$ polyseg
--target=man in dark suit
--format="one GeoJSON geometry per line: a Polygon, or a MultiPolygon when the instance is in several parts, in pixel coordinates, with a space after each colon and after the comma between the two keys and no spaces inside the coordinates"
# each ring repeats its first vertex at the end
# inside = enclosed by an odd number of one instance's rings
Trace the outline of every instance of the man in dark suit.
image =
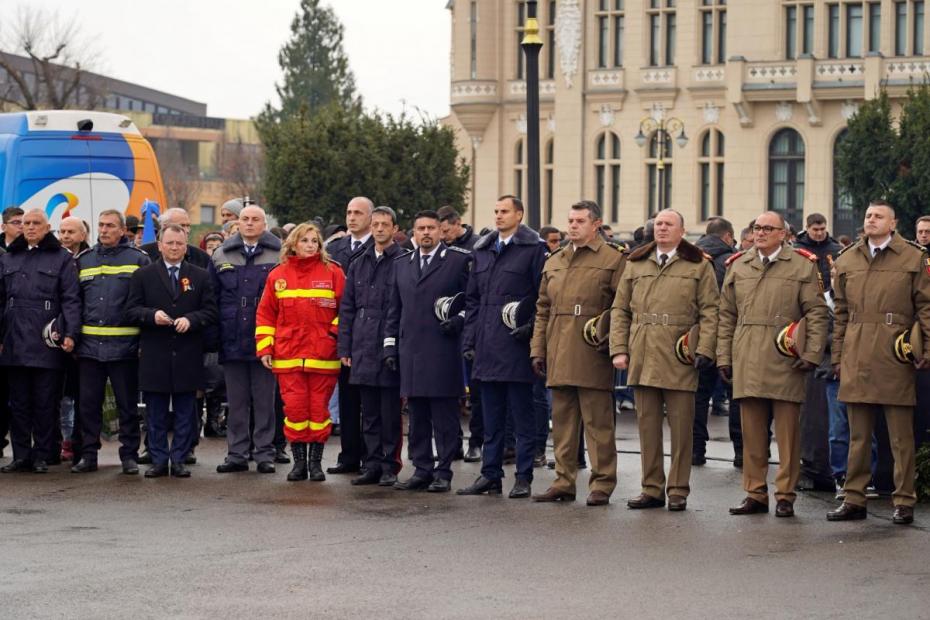
{"type": "Polygon", "coordinates": [[[389,369],[400,368],[401,396],[408,398],[410,456],[415,468],[414,476],[394,486],[401,490],[427,490],[431,492],[448,492],[451,487],[451,463],[460,447],[459,400],[464,393],[464,376],[462,370],[461,333],[464,326],[464,316],[456,313],[440,323],[433,310],[437,298],[453,296],[466,290],[472,255],[468,250],[447,246],[440,241],[439,218],[435,211],[422,211],[415,216],[414,233],[418,250],[395,259],[394,288],[386,320],[383,357],[389,369]],[[435,435],[439,462],[433,463],[432,440],[435,435]]]}
{"type": "Polygon", "coordinates": [[[184,467],[184,460],[192,445],[198,428],[195,411],[195,393],[203,379],[204,328],[217,322],[218,312],[209,273],[183,259],[187,250],[187,233],[181,226],[171,224],[161,227],[159,243],[160,260],[137,270],[132,276],[126,314],[127,323],[141,325],[139,387],[144,392],[152,466],[145,474],[146,478],[169,475],[169,456],[171,476],[190,477],[190,471],[184,467]],[[174,434],[169,453],[168,436],[168,419],[169,401],[174,411],[174,434]]]}
{"type": "MultiPolygon", "coordinates": [[[[189,215],[186,210],[177,207],[168,209],[158,217],[160,229],[168,225],[176,225],[182,228],[189,237],[191,224],[189,215]]],[[[210,256],[197,246],[187,244],[185,253],[183,257],[186,262],[206,270],[211,262],[210,256]]],[[[161,257],[160,242],[156,241],[142,246],[141,249],[148,254],[154,263],[158,263],[161,257]]]]}
{"type": "MultiPolygon", "coordinates": [[[[350,382],[351,368],[343,364],[341,368],[338,384],[338,398],[341,451],[338,456],[336,465],[327,469],[327,473],[333,474],[352,473],[358,472],[365,454],[361,423],[361,396],[359,386],[350,382]]],[[[341,265],[344,273],[348,273],[351,264],[372,247],[371,217],[374,206],[371,200],[365,197],[355,197],[350,200],[346,208],[346,226],[348,234],[329,243],[325,248],[330,256],[341,265]]]]}

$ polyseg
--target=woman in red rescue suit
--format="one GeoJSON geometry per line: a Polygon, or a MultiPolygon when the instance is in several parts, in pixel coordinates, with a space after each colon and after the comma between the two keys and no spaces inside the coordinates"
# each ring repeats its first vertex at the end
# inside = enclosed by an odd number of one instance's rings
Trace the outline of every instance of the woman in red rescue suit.
{"type": "Polygon", "coordinates": [[[340,361],[337,354],[338,312],[344,288],[345,276],[339,265],[330,259],[324,249],[321,233],[315,225],[305,223],[297,226],[289,235],[282,248],[281,263],[270,272],[257,312],[256,329],[257,353],[264,366],[276,373],[284,405],[284,433],[292,448],[295,465],[287,477],[288,481],[307,480],[324,481],[325,477],[321,465],[323,449],[332,427],[328,406],[340,373],[340,361]]]}

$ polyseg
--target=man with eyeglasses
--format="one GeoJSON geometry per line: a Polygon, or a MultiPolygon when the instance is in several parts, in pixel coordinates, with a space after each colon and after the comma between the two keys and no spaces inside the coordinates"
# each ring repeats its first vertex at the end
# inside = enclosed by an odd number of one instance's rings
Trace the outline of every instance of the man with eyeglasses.
{"type": "Polygon", "coordinates": [[[739,505],[729,509],[732,515],[767,513],[769,500],[767,482],[770,414],[773,418],[779,457],[779,467],[775,479],[776,517],[794,516],[795,489],[800,473],[800,405],[804,401],[806,374],[817,367],[824,355],[828,326],[828,315],[815,254],[785,245],[787,226],[779,212],[765,212],[753,224],[754,248],[735,254],[728,261],[728,270],[721,290],[717,347],[717,363],[721,377],[733,386],[733,398],[740,400],[743,452],[743,486],[747,495],[739,505]],[[787,355],[776,347],[776,338],[784,328],[806,318],[806,341],[802,349],[787,355]]]}
{"type": "Polygon", "coordinates": [[[23,231],[23,224],[24,210],[18,207],[12,206],[5,209],[2,214],[2,225],[0,229],[3,233],[0,237],[0,247],[4,250],[8,250],[9,246],[23,231]]]}
{"type": "Polygon", "coordinates": [[[864,222],[864,238],[843,250],[836,261],[835,318],[831,361],[840,381],[839,399],[847,405],[850,439],[844,503],[826,516],[831,521],[866,519],[866,488],[871,476],[871,447],[876,418],[883,414],[887,425],[894,461],[893,524],[912,524],[915,503],[915,451],[913,423],[915,401],[915,369],[930,368],[930,261],[923,247],[896,233],[897,220],[893,206],[877,199],[868,206],[864,222]],[[901,362],[895,354],[895,340],[912,331],[915,322],[919,324],[918,335],[923,341],[923,356],[901,362]]]}

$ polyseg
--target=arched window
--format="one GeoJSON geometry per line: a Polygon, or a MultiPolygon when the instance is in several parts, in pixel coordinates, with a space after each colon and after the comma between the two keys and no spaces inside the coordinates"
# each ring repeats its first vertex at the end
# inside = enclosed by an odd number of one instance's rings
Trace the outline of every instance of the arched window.
{"type": "Polygon", "coordinates": [[[833,207],[832,230],[833,236],[847,235],[854,239],[857,226],[855,215],[854,205],[850,197],[841,191],[837,174],[837,162],[840,146],[848,133],[848,129],[844,129],[837,135],[833,149],[833,207]]]}
{"type": "Polygon", "coordinates": [[[553,206],[554,153],[554,139],[551,139],[546,143],[543,169],[544,185],[544,212],[542,220],[543,224],[551,224],[552,220],[553,206]]]}
{"type": "Polygon", "coordinates": [[[621,151],[620,140],[616,133],[609,131],[599,135],[595,143],[595,159],[594,164],[597,201],[603,212],[605,221],[616,223],[619,218],[620,192],[620,159],[621,151]]]}
{"type": "Polygon", "coordinates": [[[524,183],[526,175],[526,161],[524,149],[524,139],[519,139],[514,148],[514,165],[513,170],[514,174],[513,179],[514,184],[513,189],[514,195],[523,200],[524,196],[524,183]]]}
{"type": "Polygon", "coordinates": [[[703,134],[700,143],[700,154],[698,159],[700,186],[700,221],[707,221],[711,216],[723,216],[724,182],[724,154],[725,146],[724,135],[716,129],[710,129],[703,134]]]}
{"type": "Polygon", "coordinates": [[[670,136],[666,131],[663,148],[659,149],[659,132],[654,132],[649,138],[649,153],[646,161],[648,181],[647,210],[647,217],[651,217],[656,213],[664,208],[668,208],[671,204],[672,182],[672,168],[671,159],[673,154],[672,147],[672,141],[670,136]]]}
{"type": "Polygon", "coordinates": [[[769,184],[768,195],[769,209],[780,213],[790,224],[800,231],[803,212],[805,181],[805,146],[803,140],[796,130],[785,128],[774,134],[769,147],[769,184]]]}

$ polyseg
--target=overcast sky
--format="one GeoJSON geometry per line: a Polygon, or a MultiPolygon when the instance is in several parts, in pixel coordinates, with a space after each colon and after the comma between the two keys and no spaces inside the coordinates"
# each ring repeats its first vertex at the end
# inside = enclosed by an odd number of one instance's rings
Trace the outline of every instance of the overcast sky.
{"type": "MultiPolygon", "coordinates": [[[[42,7],[66,17],[75,15],[99,52],[98,70],[104,74],[205,103],[211,116],[245,118],[255,115],[266,101],[275,96],[274,84],[281,79],[276,54],[289,35],[290,23],[299,6],[299,0],[165,0],[154,2],[131,0],[0,0],[0,28],[8,24],[20,6],[42,7]]],[[[447,0],[328,0],[345,26],[345,47],[359,89],[367,106],[397,113],[406,107],[419,107],[435,117],[448,114],[450,12],[445,9],[447,0]]]]}

